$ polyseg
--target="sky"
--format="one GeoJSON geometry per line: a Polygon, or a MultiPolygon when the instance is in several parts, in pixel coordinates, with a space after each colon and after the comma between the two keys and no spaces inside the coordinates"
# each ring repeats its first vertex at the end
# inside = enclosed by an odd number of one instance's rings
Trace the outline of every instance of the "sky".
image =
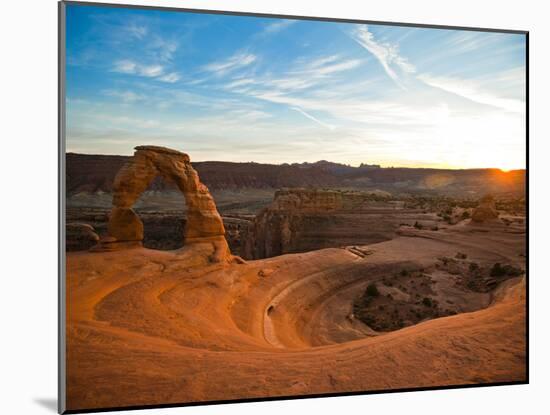
{"type": "Polygon", "coordinates": [[[136,145],[150,144],[169,147],[188,153],[193,161],[213,160],[280,164],[326,160],[357,166],[362,163],[409,167],[464,168],[496,167],[505,170],[525,168],[526,140],[525,69],[525,35],[515,34],[240,16],[74,5],[68,5],[66,41],[66,147],[68,152],[131,155],[136,145]]]}

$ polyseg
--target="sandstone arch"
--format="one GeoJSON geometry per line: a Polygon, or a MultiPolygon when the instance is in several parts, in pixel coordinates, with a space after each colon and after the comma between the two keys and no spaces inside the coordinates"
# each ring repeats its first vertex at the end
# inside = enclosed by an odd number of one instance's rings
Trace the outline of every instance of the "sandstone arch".
{"type": "Polygon", "coordinates": [[[217,262],[230,258],[230,252],[225,236],[225,231],[222,219],[218,212],[214,201],[207,187],[200,181],[197,173],[191,165],[189,156],[184,153],[167,148],[155,146],[137,146],[133,157],[120,169],[115,178],[113,188],[113,206],[108,225],[108,237],[101,240],[98,250],[113,250],[141,246],[143,238],[143,223],[135,212],[132,207],[139,197],[147,188],[156,176],[160,175],[166,179],[175,183],[184,196],[187,209],[187,220],[184,232],[185,250],[197,244],[206,245],[212,248],[210,257],[213,261],[217,262]]]}

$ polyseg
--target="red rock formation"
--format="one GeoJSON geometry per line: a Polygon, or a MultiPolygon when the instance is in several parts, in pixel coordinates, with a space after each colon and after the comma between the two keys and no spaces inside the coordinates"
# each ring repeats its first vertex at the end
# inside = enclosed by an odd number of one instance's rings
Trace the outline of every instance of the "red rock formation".
{"type": "Polygon", "coordinates": [[[143,239],[143,224],[132,208],[139,197],[158,175],[175,184],[184,195],[187,207],[187,220],[184,232],[185,249],[194,244],[210,245],[213,249],[210,259],[217,262],[229,258],[230,254],[228,246],[224,236],[225,232],[222,220],[207,187],[200,181],[197,173],[191,165],[189,156],[178,151],[162,147],[152,146],[138,146],[134,155],[121,169],[115,178],[113,186],[113,208],[109,219],[108,230],[109,237],[102,239],[96,250],[114,250],[129,247],[140,246],[143,239]]]}
{"type": "MultiPolygon", "coordinates": [[[[454,257],[457,251],[464,252],[486,271],[498,260],[525,268],[525,259],[517,254],[525,251],[525,235],[501,227],[488,232],[472,232],[465,226],[440,231],[435,239],[432,234],[398,238],[368,247],[358,247],[362,252],[373,251],[363,259],[355,250],[331,249],[250,262],[246,265],[211,264],[206,267],[193,267],[176,252],[136,249],[123,252],[67,254],[67,408],[75,411],[129,405],[152,405],[220,400],[400,389],[503,382],[526,382],[527,373],[525,277],[505,281],[492,292],[490,301],[484,293],[460,292],[456,276],[436,267],[441,258],[454,257]],[[478,303],[475,309],[457,310],[459,314],[429,320],[391,332],[375,332],[352,314],[352,303],[375,282],[381,295],[392,294],[391,305],[411,297],[413,283],[420,294],[426,290],[446,309],[458,307],[455,295],[478,303]],[[401,275],[403,269],[419,271],[420,275],[401,275]],[[386,277],[391,286],[381,283],[386,277]]],[[[467,262],[461,262],[465,275],[471,276],[467,262]]],[[[389,315],[387,304],[379,316],[389,315]]]]}
{"type": "Polygon", "coordinates": [[[474,211],[472,215],[472,221],[475,222],[480,223],[493,220],[498,219],[498,213],[496,209],[494,197],[487,195],[481,199],[478,207],[474,211]]]}
{"type": "Polygon", "coordinates": [[[386,192],[378,191],[372,192],[344,191],[297,188],[277,191],[271,205],[260,212],[242,236],[241,255],[247,259],[255,259],[266,258],[289,253],[305,252],[318,249],[351,245],[364,245],[392,239],[401,222],[412,223],[416,221],[425,221],[435,224],[436,218],[417,209],[403,209],[401,205],[387,199],[392,196],[386,192]]]}
{"type": "Polygon", "coordinates": [[[271,208],[275,210],[288,210],[311,211],[319,212],[322,211],[335,211],[343,208],[343,193],[339,191],[310,189],[289,189],[277,191],[273,202],[271,208]]]}

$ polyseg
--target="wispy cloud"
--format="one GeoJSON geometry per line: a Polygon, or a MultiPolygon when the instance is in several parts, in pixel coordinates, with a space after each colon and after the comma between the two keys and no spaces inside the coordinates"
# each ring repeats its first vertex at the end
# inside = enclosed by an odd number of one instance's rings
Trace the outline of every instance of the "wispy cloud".
{"type": "Polygon", "coordinates": [[[337,63],[318,67],[308,72],[312,75],[316,76],[320,76],[327,75],[338,72],[345,71],[358,67],[362,62],[360,59],[352,59],[337,63]]]}
{"type": "Polygon", "coordinates": [[[326,85],[330,77],[340,72],[347,71],[356,68],[361,65],[364,61],[360,59],[343,59],[337,55],[320,57],[310,62],[305,62],[301,59],[294,63],[291,69],[280,74],[274,75],[270,73],[261,75],[256,78],[239,78],[225,85],[225,89],[246,93],[249,90],[242,87],[254,85],[261,88],[265,88],[272,92],[296,91],[303,90],[316,86],[326,85]]]}
{"type": "Polygon", "coordinates": [[[148,66],[139,66],[138,69],[138,74],[147,77],[156,77],[162,74],[164,69],[163,70],[163,66],[159,65],[150,65],[148,66]]]}
{"type": "Polygon", "coordinates": [[[301,109],[297,107],[292,107],[290,108],[300,113],[307,118],[313,121],[323,127],[328,129],[332,131],[333,129],[334,131],[335,127],[336,126],[328,124],[320,120],[308,113],[301,109]]]}
{"type": "Polygon", "coordinates": [[[114,67],[111,69],[115,72],[130,74],[132,74],[136,73],[138,66],[136,63],[130,60],[121,60],[116,62],[115,61],[114,67]]]}
{"type": "Polygon", "coordinates": [[[225,89],[229,89],[229,90],[253,84],[255,83],[255,80],[250,78],[240,78],[242,79],[237,79],[228,83],[225,85],[225,89]]]}
{"type": "Polygon", "coordinates": [[[156,77],[163,74],[164,69],[162,65],[155,64],[151,65],[146,65],[140,64],[132,60],[119,60],[113,65],[112,71],[120,73],[129,74],[134,74],[146,77],[156,77]]]}
{"type": "Polygon", "coordinates": [[[139,40],[143,39],[147,34],[148,33],[148,29],[146,26],[137,24],[136,22],[131,22],[131,23],[125,26],[125,30],[130,36],[135,38],[139,40]]]}
{"type": "Polygon", "coordinates": [[[213,73],[220,76],[239,68],[245,67],[253,63],[257,60],[257,56],[253,54],[247,53],[238,53],[224,60],[220,61],[213,62],[203,66],[203,70],[213,73]]]}
{"type": "Polygon", "coordinates": [[[273,23],[268,24],[263,30],[262,33],[265,34],[271,34],[279,32],[283,30],[296,23],[296,21],[294,20],[281,20],[273,23]]]}
{"type": "Polygon", "coordinates": [[[366,61],[363,59],[351,58],[345,58],[337,54],[333,55],[321,56],[311,61],[307,61],[301,59],[293,65],[293,67],[289,72],[289,74],[298,74],[305,75],[308,77],[321,78],[334,73],[345,71],[356,68],[366,61]]]}
{"type": "Polygon", "coordinates": [[[311,87],[317,84],[318,80],[312,78],[307,76],[301,76],[296,74],[292,74],[285,77],[272,79],[267,78],[267,79],[264,78],[261,83],[264,87],[271,88],[276,88],[275,92],[279,92],[276,90],[289,91],[296,91],[306,89],[311,87]]]}
{"type": "MultiPolygon", "coordinates": [[[[496,85],[489,80],[463,79],[456,77],[450,77],[427,75],[421,75],[417,78],[429,85],[485,105],[489,105],[497,108],[512,112],[521,113],[525,113],[525,100],[507,97],[499,94],[498,85],[496,85]]],[[[517,73],[518,79],[525,79],[525,73],[517,73]]],[[[508,75],[506,82],[517,82],[517,80],[511,80],[508,75]]]]}
{"type": "Polygon", "coordinates": [[[160,61],[165,62],[171,61],[178,49],[179,45],[177,41],[173,40],[169,40],[157,35],[155,35],[152,40],[148,43],[147,47],[157,56],[160,61]]]}
{"type": "Polygon", "coordinates": [[[495,33],[482,33],[470,31],[455,31],[448,41],[448,46],[452,53],[457,54],[478,50],[482,47],[489,45],[499,40],[501,34],[495,33]]]}
{"type": "Polygon", "coordinates": [[[327,104],[327,99],[316,98],[312,99],[308,98],[307,94],[313,92],[317,86],[325,92],[334,83],[342,79],[336,75],[341,72],[348,71],[358,67],[363,63],[364,59],[350,59],[336,55],[318,56],[314,59],[299,58],[292,64],[290,69],[277,76],[273,76],[272,73],[265,73],[253,78],[246,77],[236,79],[224,85],[224,89],[268,102],[285,105],[317,124],[331,131],[335,130],[335,126],[325,122],[308,112],[310,110],[315,111],[320,110],[326,114],[330,112],[331,103],[327,104]]]}
{"type": "Polygon", "coordinates": [[[325,56],[315,59],[308,64],[309,68],[318,68],[331,63],[340,59],[339,55],[328,55],[330,56],[325,56]]]}
{"type": "MultiPolygon", "coordinates": [[[[398,130],[402,127],[407,127],[411,129],[425,126],[447,116],[448,112],[447,108],[436,103],[420,106],[416,104],[414,98],[411,102],[403,97],[399,100],[394,97],[375,100],[376,99],[366,100],[359,98],[349,98],[337,93],[338,91],[333,88],[334,98],[317,97],[313,94],[306,96],[296,96],[274,91],[251,91],[251,95],[259,99],[278,104],[284,104],[295,110],[319,112],[340,120],[345,123],[372,127],[372,125],[383,126],[388,129],[398,130]]],[[[421,101],[427,99],[420,94],[416,96],[421,101]]]]}
{"type": "Polygon", "coordinates": [[[125,103],[131,104],[144,99],[144,96],[135,92],[128,90],[120,91],[118,90],[109,89],[102,91],[104,95],[118,98],[125,103]]]}
{"type": "Polygon", "coordinates": [[[158,78],[158,80],[163,81],[161,82],[173,83],[177,82],[181,78],[179,74],[176,72],[172,72],[158,78]]]}
{"type": "Polygon", "coordinates": [[[233,115],[244,121],[255,121],[264,120],[272,117],[272,115],[264,111],[258,110],[241,109],[239,110],[235,110],[231,112],[232,117],[233,115]]]}
{"type": "Polygon", "coordinates": [[[401,87],[403,87],[398,71],[406,73],[411,73],[415,72],[415,67],[399,54],[399,49],[398,45],[385,42],[380,42],[375,39],[373,34],[369,31],[367,26],[363,25],[356,29],[352,34],[352,38],[363,47],[369,51],[380,63],[388,76],[401,87]]]}

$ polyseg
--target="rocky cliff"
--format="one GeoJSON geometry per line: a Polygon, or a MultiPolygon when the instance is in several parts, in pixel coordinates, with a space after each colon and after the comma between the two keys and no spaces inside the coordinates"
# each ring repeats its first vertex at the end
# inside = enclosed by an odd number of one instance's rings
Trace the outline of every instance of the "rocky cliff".
{"type": "Polygon", "coordinates": [[[276,191],[272,204],[260,212],[246,230],[241,231],[241,256],[250,259],[266,258],[288,253],[304,252],[323,248],[370,244],[391,239],[395,236],[395,231],[403,223],[411,225],[420,221],[434,228],[439,220],[435,214],[425,213],[420,209],[405,209],[402,201],[390,200],[390,195],[384,192],[338,191],[300,188],[276,191]]]}

